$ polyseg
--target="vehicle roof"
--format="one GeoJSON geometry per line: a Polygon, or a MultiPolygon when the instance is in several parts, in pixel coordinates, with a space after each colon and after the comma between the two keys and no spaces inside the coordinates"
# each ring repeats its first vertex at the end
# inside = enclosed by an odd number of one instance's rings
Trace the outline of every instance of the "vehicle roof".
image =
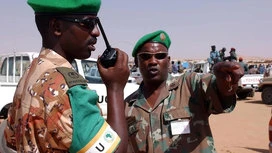
{"type": "MultiPolygon", "coordinates": [[[[90,57],[86,59],[81,59],[84,60],[97,61],[97,59],[95,58],[90,57]]],[[[74,59],[77,60],[81,60],[79,59],[74,59]]]]}
{"type": "MultiPolygon", "coordinates": [[[[19,55],[24,55],[33,56],[33,58],[38,56],[39,54],[39,52],[12,52],[14,53],[10,52],[6,52],[8,53],[2,53],[1,52],[0,57],[3,56],[19,55]]],[[[97,59],[95,58],[90,57],[86,59],[82,59],[84,60],[97,61],[97,59]]],[[[75,59],[78,60],[80,59],[75,59]]]]}
{"type": "Polygon", "coordinates": [[[0,54],[0,62],[1,60],[0,64],[5,58],[5,57],[9,57],[20,56],[26,56],[31,57],[31,61],[36,57],[38,57],[39,53],[37,52],[16,52],[10,53],[12,52],[8,53],[4,53],[0,54]]]}
{"type": "Polygon", "coordinates": [[[6,53],[1,53],[0,55],[15,55],[28,54],[28,55],[39,54],[39,52],[4,52],[6,53]]]}
{"type": "Polygon", "coordinates": [[[39,52],[12,52],[14,53],[10,52],[8,53],[1,53],[0,56],[8,56],[21,55],[27,55],[37,57],[39,54],[39,52]]]}

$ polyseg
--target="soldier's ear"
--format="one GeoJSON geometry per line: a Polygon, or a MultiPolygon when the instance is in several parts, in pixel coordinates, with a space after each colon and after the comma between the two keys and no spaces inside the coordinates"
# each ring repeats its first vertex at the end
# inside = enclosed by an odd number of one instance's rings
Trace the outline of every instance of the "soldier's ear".
{"type": "Polygon", "coordinates": [[[51,27],[52,27],[54,34],[57,36],[61,35],[61,26],[62,26],[60,21],[56,19],[54,19],[49,22],[50,26],[51,27]]]}

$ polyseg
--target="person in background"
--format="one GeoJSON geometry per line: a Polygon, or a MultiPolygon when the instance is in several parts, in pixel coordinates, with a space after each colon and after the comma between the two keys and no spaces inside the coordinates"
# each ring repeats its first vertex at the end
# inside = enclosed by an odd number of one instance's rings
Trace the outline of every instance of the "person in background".
{"type": "Polygon", "coordinates": [[[200,65],[197,65],[196,69],[193,71],[199,73],[203,73],[203,70],[202,70],[200,65]]]}
{"type": "Polygon", "coordinates": [[[136,153],[143,152],[169,153],[176,152],[188,153],[195,152],[215,152],[214,142],[209,124],[209,115],[214,114],[227,113],[232,111],[235,107],[236,103],[236,91],[238,87],[238,81],[244,75],[242,70],[237,62],[219,62],[214,65],[214,74],[209,73],[200,75],[194,72],[187,72],[177,77],[170,76],[167,69],[171,64],[171,59],[169,55],[169,49],[171,42],[169,35],[164,30],[158,30],[147,34],[140,38],[136,43],[132,52],[136,66],[138,66],[143,78],[138,90],[137,90],[125,99],[126,105],[126,114],[127,118],[132,118],[128,124],[129,140],[128,152],[132,152],[136,153]]]}
{"type": "Polygon", "coordinates": [[[272,76],[272,69],[271,64],[267,64],[265,74],[264,72],[264,77],[267,77],[272,76]]]}
{"type": "Polygon", "coordinates": [[[236,62],[237,60],[236,49],[235,48],[231,48],[230,53],[229,51],[230,54],[227,58],[226,56],[226,60],[233,62],[236,62]]]}
{"type": "Polygon", "coordinates": [[[249,65],[248,68],[248,74],[257,74],[257,67],[256,69],[255,65],[249,65]]]}
{"type": "Polygon", "coordinates": [[[210,69],[212,69],[214,64],[216,64],[216,63],[221,61],[219,52],[216,50],[216,46],[214,45],[211,46],[210,57],[209,56],[208,61],[210,64],[210,69]]]}
{"type": "Polygon", "coordinates": [[[172,61],[171,63],[172,67],[172,73],[174,74],[178,73],[178,67],[175,62],[176,61],[172,61]]]}
{"type": "Polygon", "coordinates": [[[177,62],[178,66],[178,71],[179,73],[183,73],[184,69],[183,65],[182,65],[181,61],[179,61],[177,62]]]}
{"type": "Polygon", "coordinates": [[[220,56],[220,60],[223,61],[225,61],[225,57],[226,59],[225,54],[226,48],[224,46],[219,52],[220,56]]]}
{"type": "Polygon", "coordinates": [[[97,14],[100,8],[101,0],[65,0],[61,1],[51,0],[28,0],[27,3],[32,7],[35,12],[35,21],[42,38],[42,47],[39,56],[31,64],[29,68],[22,77],[18,85],[14,96],[14,100],[9,112],[8,119],[1,124],[0,149],[2,153],[15,152],[104,152],[117,152],[124,153],[127,149],[127,144],[128,140],[127,133],[124,129],[127,128],[124,112],[124,96],[123,91],[129,76],[128,59],[128,55],[124,52],[116,48],[117,52],[117,61],[113,67],[105,68],[102,66],[99,57],[97,62],[99,71],[103,81],[107,89],[107,104],[108,102],[107,122],[102,116],[99,108],[97,104],[98,100],[98,96],[95,91],[89,89],[86,80],[75,71],[73,69],[71,64],[74,59],[85,59],[90,57],[95,48],[97,42],[97,38],[100,34],[97,24],[98,20],[97,14]]]}
{"type": "Polygon", "coordinates": [[[242,57],[239,57],[239,63],[241,68],[243,68],[245,74],[249,73],[248,72],[248,65],[245,63],[244,62],[242,57]]]}
{"type": "Polygon", "coordinates": [[[266,66],[265,68],[264,64],[259,64],[258,68],[257,69],[257,73],[260,74],[264,74],[266,70],[266,66]]]}

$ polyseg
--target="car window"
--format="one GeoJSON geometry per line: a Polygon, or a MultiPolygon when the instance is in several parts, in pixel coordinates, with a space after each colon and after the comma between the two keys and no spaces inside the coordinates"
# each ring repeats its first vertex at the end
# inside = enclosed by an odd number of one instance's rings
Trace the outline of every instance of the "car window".
{"type": "Polygon", "coordinates": [[[83,69],[83,70],[85,77],[88,81],[88,83],[103,83],[102,79],[101,78],[97,67],[97,63],[94,61],[86,60],[82,60],[81,62],[83,69]]]}

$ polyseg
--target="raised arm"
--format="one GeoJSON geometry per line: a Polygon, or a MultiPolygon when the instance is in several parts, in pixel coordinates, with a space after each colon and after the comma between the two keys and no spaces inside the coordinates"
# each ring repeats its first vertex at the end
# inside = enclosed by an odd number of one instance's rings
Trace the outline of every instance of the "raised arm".
{"type": "Polygon", "coordinates": [[[118,149],[115,151],[118,152],[123,153],[127,151],[128,136],[126,120],[125,121],[124,102],[124,88],[127,82],[129,76],[128,57],[126,53],[116,48],[117,52],[117,61],[114,67],[104,68],[100,63],[99,58],[98,61],[98,68],[103,81],[107,89],[107,121],[110,125],[117,133],[121,139],[121,144],[120,142],[118,149]]]}

